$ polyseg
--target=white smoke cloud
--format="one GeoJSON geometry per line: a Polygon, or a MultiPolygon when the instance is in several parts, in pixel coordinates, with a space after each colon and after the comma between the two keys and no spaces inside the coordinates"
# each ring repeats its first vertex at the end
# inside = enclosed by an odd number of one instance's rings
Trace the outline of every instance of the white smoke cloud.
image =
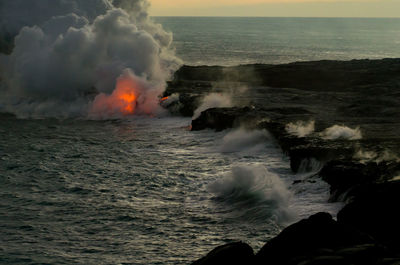
{"type": "Polygon", "coordinates": [[[326,129],[322,132],[321,131],[320,136],[324,139],[334,140],[335,139],[340,139],[355,140],[362,139],[362,135],[360,129],[358,127],[354,129],[344,126],[335,125],[331,127],[326,129]]]}
{"type": "Polygon", "coordinates": [[[36,26],[41,26],[55,16],[62,16],[68,14],[76,14],[77,16],[84,17],[90,21],[93,21],[98,15],[105,14],[108,10],[112,9],[112,5],[110,1],[106,0],[0,0],[0,21],[1,29],[10,33],[17,34],[23,26],[29,26],[27,27],[36,26]]]}
{"type": "MultiPolygon", "coordinates": [[[[4,111],[12,112],[21,116],[63,116],[86,115],[90,109],[98,100],[91,102],[96,93],[102,93],[99,97],[111,96],[119,76],[128,71],[135,81],[140,79],[141,95],[158,97],[153,92],[162,92],[166,79],[181,63],[174,55],[171,46],[172,36],[163,30],[161,26],[152,22],[147,13],[148,2],[144,0],[123,0],[115,1],[116,5],[125,9],[115,8],[110,0],[29,0],[1,1],[1,12],[20,17],[28,6],[31,14],[23,19],[12,19],[3,23],[2,27],[17,28],[24,24],[32,27],[22,27],[15,39],[15,48],[9,56],[0,56],[0,68],[3,70],[0,103],[4,111]],[[51,2],[44,13],[41,13],[44,2],[51,2]],[[152,91],[144,94],[143,89],[152,91]]],[[[100,116],[106,112],[102,111],[100,116]]]]}
{"type": "Polygon", "coordinates": [[[304,137],[314,132],[315,128],[315,121],[303,122],[304,121],[299,121],[295,123],[290,123],[286,125],[285,130],[290,134],[299,137],[304,137]]]}
{"type": "Polygon", "coordinates": [[[211,108],[224,107],[232,107],[233,105],[231,97],[229,95],[220,93],[211,93],[209,94],[203,98],[202,102],[198,108],[194,111],[194,114],[192,118],[193,120],[199,117],[201,113],[202,112],[206,110],[211,108]]]}

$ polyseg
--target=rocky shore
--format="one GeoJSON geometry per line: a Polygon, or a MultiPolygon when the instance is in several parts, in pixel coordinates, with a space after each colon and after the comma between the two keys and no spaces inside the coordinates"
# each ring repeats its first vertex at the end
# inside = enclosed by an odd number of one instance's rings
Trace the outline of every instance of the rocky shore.
{"type": "Polygon", "coordinates": [[[192,130],[212,129],[219,130],[242,126],[252,129],[264,129],[269,131],[290,159],[291,167],[294,172],[319,170],[318,175],[331,186],[331,201],[343,201],[347,205],[337,214],[337,222],[329,214],[320,213],[287,227],[275,238],[270,240],[256,255],[248,244],[239,242],[219,247],[192,264],[400,264],[400,218],[397,213],[400,197],[400,59],[384,59],[380,60],[329,61],[303,62],[281,65],[246,65],[234,67],[204,66],[184,66],[176,72],[174,79],[170,83],[165,95],[179,94],[179,100],[169,105],[171,111],[190,117],[202,103],[204,96],[212,92],[231,96],[234,107],[216,107],[203,111],[200,116],[192,121],[192,130]]]}

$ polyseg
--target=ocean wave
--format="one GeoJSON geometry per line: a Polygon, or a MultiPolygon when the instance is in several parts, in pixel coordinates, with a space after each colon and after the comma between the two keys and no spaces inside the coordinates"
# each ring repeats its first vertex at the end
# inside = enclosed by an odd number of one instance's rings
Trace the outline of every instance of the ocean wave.
{"type": "Polygon", "coordinates": [[[215,201],[228,206],[231,217],[242,218],[252,221],[265,221],[272,218],[278,222],[286,222],[290,220],[292,215],[289,209],[289,204],[292,194],[287,188],[284,182],[276,175],[268,171],[264,166],[256,166],[236,166],[232,168],[231,172],[219,180],[213,183],[208,186],[209,191],[213,193],[215,201]]]}

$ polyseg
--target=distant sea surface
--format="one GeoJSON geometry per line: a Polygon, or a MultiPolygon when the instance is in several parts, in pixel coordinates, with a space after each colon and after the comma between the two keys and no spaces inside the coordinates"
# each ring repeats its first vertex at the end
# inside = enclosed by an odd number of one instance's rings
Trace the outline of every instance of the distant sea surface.
{"type": "Polygon", "coordinates": [[[185,64],[194,65],[233,65],[257,63],[277,64],[298,61],[321,60],[329,59],[333,60],[372,59],[395,57],[400,57],[400,19],[380,18],[260,18],[216,17],[156,17],[155,20],[163,25],[165,29],[173,33],[177,55],[182,58],[185,64]]]}

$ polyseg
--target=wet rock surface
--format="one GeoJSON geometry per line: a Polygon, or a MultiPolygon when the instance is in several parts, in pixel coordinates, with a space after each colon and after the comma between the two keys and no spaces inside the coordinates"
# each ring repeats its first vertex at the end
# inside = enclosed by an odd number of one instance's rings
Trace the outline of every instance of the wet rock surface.
{"type": "MultiPolygon", "coordinates": [[[[194,111],[201,102],[201,98],[210,92],[225,93],[231,96],[235,106],[231,108],[214,108],[203,111],[199,117],[192,122],[192,130],[212,129],[219,130],[242,126],[257,129],[267,129],[290,159],[291,167],[294,172],[315,171],[331,186],[331,201],[343,201],[348,204],[338,213],[338,222],[332,220],[323,214],[306,220],[285,229],[277,238],[272,240],[256,255],[258,264],[399,264],[400,236],[399,220],[396,210],[400,202],[400,87],[400,59],[377,60],[329,61],[303,62],[281,65],[246,65],[234,67],[184,66],[175,75],[174,80],[170,82],[166,94],[178,93],[187,97],[196,97],[195,104],[188,100],[181,104],[194,111]],[[361,137],[326,137],[324,133],[326,129],[336,125],[344,126],[359,130],[361,137]],[[313,122],[314,130],[305,135],[297,136],[287,129],[288,124],[305,123],[313,122]],[[358,232],[370,236],[371,240],[350,241],[340,230],[332,234],[327,230],[344,229],[358,232]],[[321,233],[337,244],[333,246],[319,238],[313,238],[313,232],[306,229],[308,223],[313,223],[321,233]],[[303,237],[311,237],[310,243],[299,242],[296,236],[286,236],[297,233],[303,237]],[[303,251],[286,254],[296,250],[296,246],[303,251]],[[313,244],[322,245],[318,249],[313,244]]],[[[185,116],[192,116],[192,111],[185,111],[185,116]]]]}

